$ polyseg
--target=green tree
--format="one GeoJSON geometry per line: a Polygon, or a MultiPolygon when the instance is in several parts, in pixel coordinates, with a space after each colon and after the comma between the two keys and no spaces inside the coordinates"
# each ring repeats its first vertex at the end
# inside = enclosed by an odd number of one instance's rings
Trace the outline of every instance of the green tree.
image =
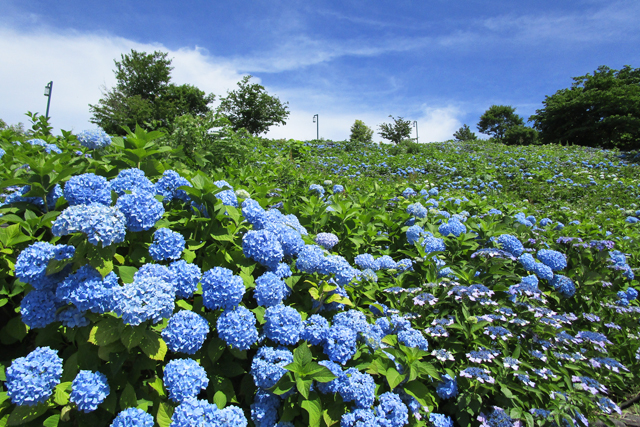
{"type": "Polygon", "coordinates": [[[253,135],[258,135],[262,133],[266,133],[271,126],[280,124],[285,125],[289,114],[287,106],[288,102],[283,104],[277,97],[268,95],[264,87],[258,83],[250,84],[249,81],[253,76],[249,75],[244,77],[237,84],[239,88],[233,91],[228,91],[226,97],[221,99],[221,103],[218,108],[218,112],[229,119],[235,131],[243,128],[253,135]]]}
{"type": "Polygon", "coordinates": [[[625,66],[620,70],[614,70],[602,65],[592,74],[573,78],[571,88],[558,90],[555,94],[545,97],[544,106],[529,118],[540,133],[541,143],[571,144],[595,147],[629,150],[640,148],[640,69],[625,66]]]}
{"type": "Polygon", "coordinates": [[[405,120],[401,117],[395,118],[390,115],[388,116],[394,120],[393,124],[384,123],[379,126],[380,130],[379,135],[388,140],[398,145],[402,140],[409,138],[411,134],[411,121],[405,120]]]}
{"type": "Polygon", "coordinates": [[[350,140],[353,143],[372,143],[373,130],[367,126],[364,122],[360,120],[356,120],[352,126],[350,130],[351,131],[350,140]]]}
{"type": "Polygon", "coordinates": [[[502,141],[505,145],[533,145],[538,143],[538,132],[533,128],[522,125],[516,125],[508,128],[502,141]]]}
{"type": "Polygon", "coordinates": [[[499,141],[502,141],[508,129],[514,126],[524,125],[524,119],[515,113],[515,108],[510,106],[500,105],[492,105],[480,118],[480,120],[477,126],[479,132],[489,135],[499,141]]]}
{"type": "Polygon", "coordinates": [[[464,124],[462,127],[453,134],[455,140],[460,141],[472,141],[477,140],[477,135],[473,132],[472,132],[467,124],[464,124]]]}
{"type": "Polygon", "coordinates": [[[91,122],[101,127],[109,134],[126,135],[125,126],[134,129],[137,124],[147,129],[156,128],[171,129],[174,118],[187,114],[203,118],[211,109],[207,106],[215,100],[213,93],[209,95],[193,86],[185,84],[179,86],[171,83],[171,60],[167,58],[168,53],[156,51],[152,54],[132,50],[130,54],[123,54],[120,61],[114,60],[117,83],[112,89],[103,91],[103,98],[94,105],[89,105],[92,115],[91,122]]]}

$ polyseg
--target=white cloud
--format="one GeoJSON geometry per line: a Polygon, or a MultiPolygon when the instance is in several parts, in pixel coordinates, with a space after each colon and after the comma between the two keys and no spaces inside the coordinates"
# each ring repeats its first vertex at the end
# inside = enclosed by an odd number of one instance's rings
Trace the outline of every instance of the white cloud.
{"type": "Polygon", "coordinates": [[[435,107],[425,108],[423,116],[417,120],[418,124],[418,129],[419,139],[421,143],[437,142],[452,139],[454,134],[462,125],[461,121],[457,118],[462,116],[462,112],[457,107],[451,106],[435,107]]]}
{"type": "Polygon", "coordinates": [[[45,113],[47,100],[44,94],[44,86],[50,81],[54,81],[50,109],[51,122],[56,131],[61,129],[78,131],[95,127],[89,122],[90,116],[88,104],[95,104],[101,97],[101,86],[111,87],[116,83],[113,71],[114,61],[132,49],[149,52],[160,50],[168,52],[174,67],[172,78],[176,84],[191,84],[208,93],[226,94],[227,89],[232,89],[243,76],[224,61],[218,61],[199,48],[184,48],[172,51],[159,44],[142,44],[119,37],[103,35],[80,34],[76,32],[57,33],[46,31],[24,34],[12,29],[0,28],[0,51],[3,57],[0,69],[0,97],[3,101],[0,105],[0,118],[11,124],[29,121],[24,114],[28,111],[45,113]]]}

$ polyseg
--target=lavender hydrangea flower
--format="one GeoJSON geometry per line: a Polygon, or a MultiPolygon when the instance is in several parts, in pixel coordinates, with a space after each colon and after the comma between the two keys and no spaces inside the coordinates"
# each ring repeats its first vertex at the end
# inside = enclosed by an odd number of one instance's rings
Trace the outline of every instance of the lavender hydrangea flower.
{"type": "Polygon", "coordinates": [[[339,241],[338,237],[332,233],[318,233],[316,237],[315,242],[322,247],[330,251],[339,241]]]}
{"type": "Polygon", "coordinates": [[[102,403],[110,393],[110,388],[106,376],[100,372],[94,372],[81,369],[72,383],[72,391],[70,395],[70,402],[76,404],[79,410],[86,413],[97,410],[98,405],[102,403]]]}

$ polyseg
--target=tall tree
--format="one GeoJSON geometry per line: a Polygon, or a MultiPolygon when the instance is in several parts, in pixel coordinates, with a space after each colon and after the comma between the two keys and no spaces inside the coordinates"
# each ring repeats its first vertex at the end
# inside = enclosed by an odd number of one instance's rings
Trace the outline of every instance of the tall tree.
{"type": "Polygon", "coordinates": [[[250,75],[244,77],[237,84],[239,88],[233,91],[228,91],[226,97],[221,99],[221,103],[218,108],[218,112],[229,119],[235,131],[243,128],[253,135],[258,135],[262,133],[266,133],[271,126],[280,124],[285,125],[289,114],[287,106],[289,102],[283,103],[275,96],[268,95],[265,88],[261,85],[256,83],[250,84],[249,81],[253,77],[250,75]]]}
{"type": "Polygon", "coordinates": [[[409,138],[411,134],[411,121],[405,120],[401,117],[395,118],[391,115],[388,116],[394,120],[393,124],[384,123],[379,126],[380,130],[379,135],[388,140],[398,145],[402,140],[409,138]]]}
{"type": "Polygon", "coordinates": [[[515,126],[523,126],[524,122],[523,118],[516,114],[514,107],[502,105],[492,105],[480,118],[480,120],[477,126],[479,132],[486,134],[500,141],[503,140],[508,129],[515,126]]]}
{"type": "Polygon", "coordinates": [[[534,122],[534,127],[539,130],[542,143],[570,144],[606,148],[618,148],[624,150],[640,149],[640,68],[625,66],[619,71],[601,65],[594,73],[574,78],[570,88],[558,90],[555,94],[545,97],[544,106],[528,119],[534,122]]]}
{"type": "Polygon", "coordinates": [[[472,132],[467,124],[465,124],[453,134],[455,140],[460,141],[470,141],[477,140],[477,135],[473,132],[472,132]]]}
{"type": "Polygon", "coordinates": [[[372,143],[373,130],[366,125],[362,120],[355,120],[355,121],[350,130],[351,130],[350,141],[353,143],[372,143]]]}
{"type": "Polygon", "coordinates": [[[112,89],[103,91],[103,97],[94,105],[89,105],[92,115],[91,122],[101,127],[109,134],[125,135],[124,125],[134,130],[136,124],[146,128],[161,128],[170,129],[175,118],[185,114],[202,117],[211,110],[208,106],[215,98],[214,94],[209,95],[193,86],[185,84],[178,86],[171,82],[171,60],[167,58],[168,53],[156,51],[151,54],[132,50],[130,54],[123,54],[120,61],[114,60],[117,84],[112,89]]]}

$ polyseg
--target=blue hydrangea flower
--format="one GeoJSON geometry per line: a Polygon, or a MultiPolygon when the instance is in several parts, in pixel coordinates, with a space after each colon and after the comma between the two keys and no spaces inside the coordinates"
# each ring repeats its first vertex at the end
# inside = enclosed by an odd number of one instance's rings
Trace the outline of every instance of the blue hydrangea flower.
{"type": "Polygon", "coordinates": [[[203,295],[203,302],[206,307],[212,310],[221,308],[226,310],[235,308],[241,301],[245,292],[244,282],[240,276],[234,275],[232,271],[226,268],[220,267],[216,267],[205,272],[201,280],[203,295]]]}
{"type": "Polygon", "coordinates": [[[70,328],[74,328],[87,326],[91,323],[85,316],[86,312],[82,312],[76,307],[72,305],[64,307],[61,311],[56,313],[56,320],[61,322],[64,327],[70,328]]]}
{"type": "Polygon", "coordinates": [[[96,410],[99,404],[101,404],[110,393],[110,388],[106,376],[100,372],[93,372],[81,369],[72,383],[72,391],[70,395],[70,402],[76,404],[79,410],[86,413],[91,412],[96,410]]]}
{"type": "Polygon", "coordinates": [[[275,234],[277,239],[281,245],[285,257],[289,258],[298,256],[300,252],[305,246],[305,244],[299,232],[287,225],[281,223],[281,226],[275,234]]]}
{"type": "Polygon", "coordinates": [[[374,413],[372,409],[363,409],[357,408],[352,411],[346,413],[342,415],[340,423],[340,427],[357,427],[378,426],[379,424],[374,413]]]}
{"type": "Polygon", "coordinates": [[[309,191],[317,193],[320,197],[324,196],[325,191],[323,187],[321,185],[315,184],[311,184],[309,188],[309,191]]]}
{"type": "Polygon", "coordinates": [[[119,413],[113,421],[110,427],[153,427],[155,423],[152,415],[138,408],[131,407],[124,410],[119,413]]]}
{"type": "Polygon", "coordinates": [[[430,236],[426,236],[422,242],[425,252],[428,254],[432,252],[441,251],[445,251],[446,249],[443,239],[430,236]]]}
{"type": "Polygon", "coordinates": [[[334,326],[342,326],[353,330],[357,333],[362,333],[368,330],[369,326],[365,314],[357,310],[353,309],[346,312],[341,312],[334,315],[332,321],[334,326]]]}
{"type": "Polygon", "coordinates": [[[251,404],[251,417],[257,427],[267,427],[274,426],[277,422],[279,418],[278,413],[278,407],[280,406],[281,400],[278,396],[263,390],[259,388],[254,398],[254,403],[251,404]]]}
{"type": "Polygon", "coordinates": [[[174,200],[180,200],[186,202],[191,201],[185,190],[179,189],[181,186],[192,187],[192,184],[186,179],[173,170],[165,170],[161,178],[155,183],[155,194],[163,196],[163,202],[168,203],[174,200]]]}
{"type": "Polygon", "coordinates": [[[442,376],[442,381],[436,387],[436,391],[438,395],[441,399],[447,399],[458,396],[458,391],[456,379],[451,377],[447,374],[442,376]]]}
{"type": "Polygon", "coordinates": [[[412,328],[408,328],[397,333],[398,341],[408,347],[418,348],[424,351],[428,351],[428,342],[421,332],[417,330],[412,328]]]}
{"type": "Polygon", "coordinates": [[[519,257],[524,251],[524,247],[520,241],[515,236],[504,234],[498,237],[497,242],[501,248],[516,257],[519,257]]]}
{"type": "Polygon", "coordinates": [[[375,271],[379,269],[375,259],[371,254],[365,254],[361,254],[357,255],[354,259],[355,264],[363,270],[368,269],[375,271]]]}
{"type": "Polygon", "coordinates": [[[149,248],[149,252],[152,258],[157,261],[170,260],[175,260],[180,258],[185,248],[185,240],[182,234],[173,231],[167,228],[160,228],[154,232],[154,240],[149,248]]]}
{"type": "Polygon", "coordinates": [[[56,314],[57,310],[61,305],[56,298],[54,293],[48,290],[32,290],[22,299],[20,312],[23,323],[32,328],[43,328],[56,321],[56,314]]]}
{"type": "Polygon", "coordinates": [[[78,133],[77,138],[81,145],[87,148],[92,149],[100,149],[105,147],[111,145],[112,141],[110,136],[102,129],[98,128],[93,130],[85,130],[78,133]]]}
{"type": "Polygon", "coordinates": [[[276,276],[282,279],[289,277],[293,276],[291,275],[293,274],[289,265],[285,263],[279,263],[277,268],[271,271],[276,275],[276,276]]]}
{"type": "Polygon", "coordinates": [[[375,411],[378,421],[382,425],[393,427],[402,427],[408,423],[408,408],[402,400],[397,394],[390,392],[386,392],[379,396],[379,405],[376,406],[375,411]]]}
{"type": "Polygon", "coordinates": [[[259,231],[250,230],[243,236],[242,243],[243,252],[245,256],[257,262],[270,269],[275,269],[282,260],[284,255],[282,247],[274,234],[266,230],[257,230],[259,231]]]}
{"type": "Polygon", "coordinates": [[[125,194],[120,196],[117,201],[116,206],[125,216],[127,229],[134,232],[148,230],[153,227],[158,220],[162,217],[165,211],[163,205],[155,198],[151,192],[141,191],[136,190],[130,194],[125,194]]]}
{"type": "Polygon", "coordinates": [[[383,255],[375,260],[376,262],[376,266],[375,270],[390,269],[394,269],[397,267],[396,263],[391,257],[387,255],[383,255]]]}
{"type": "Polygon", "coordinates": [[[118,196],[122,196],[126,194],[126,191],[143,193],[156,194],[155,187],[148,178],[147,178],[142,170],[135,168],[121,170],[116,177],[110,181],[111,189],[116,192],[118,196]]]}
{"type": "Polygon", "coordinates": [[[64,184],[64,197],[70,206],[77,205],[88,205],[94,203],[98,203],[106,206],[110,206],[112,202],[110,185],[105,177],[96,175],[92,173],[87,173],[73,176],[64,184]]]}
{"type": "Polygon", "coordinates": [[[86,234],[88,241],[94,245],[101,243],[103,247],[109,246],[114,243],[120,243],[124,241],[126,230],[127,219],[123,213],[116,207],[111,207],[96,203],[89,205],[79,205],[71,206],[62,211],[55,221],[52,226],[52,233],[56,236],[61,236],[79,232],[86,234]]]}
{"type": "Polygon", "coordinates": [[[209,382],[205,369],[194,360],[190,359],[175,359],[167,363],[164,370],[164,375],[163,382],[169,393],[169,397],[172,401],[180,403],[189,398],[194,398],[199,394],[201,390],[206,389],[209,382]]]}
{"type": "Polygon", "coordinates": [[[26,356],[15,359],[6,371],[6,380],[5,385],[7,389],[7,394],[11,399],[12,403],[22,406],[23,405],[32,406],[46,401],[51,395],[56,385],[60,383],[63,367],[63,360],[58,356],[56,351],[48,347],[38,347],[26,356]]]}
{"type": "Polygon", "coordinates": [[[569,278],[565,276],[559,275],[554,275],[550,283],[563,297],[568,298],[572,297],[575,294],[576,290],[574,282],[569,278]]]}
{"type": "Polygon", "coordinates": [[[239,306],[232,310],[225,310],[217,321],[216,329],[220,338],[233,348],[241,350],[248,350],[258,339],[258,332],[255,325],[256,321],[255,315],[245,307],[239,306]]]}
{"type": "Polygon", "coordinates": [[[431,234],[427,232],[422,228],[418,225],[413,225],[407,229],[406,234],[408,243],[412,245],[418,242],[422,238],[431,234]]]}
{"type": "Polygon", "coordinates": [[[218,419],[219,410],[216,405],[204,400],[199,400],[194,397],[183,399],[176,409],[171,418],[171,427],[194,427],[217,426],[222,425],[218,419]]]}
{"type": "Polygon", "coordinates": [[[448,416],[443,414],[435,413],[430,413],[429,416],[429,421],[433,426],[434,427],[454,427],[454,425],[452,419],[448,416]]]}
{"type": "Polygon", "coordinates": [[[170,317],[175,306],[175,300],[176,290],[169,276],[175,280],[175,276],[168,268],[161,266],[156,267],[162,267],[167,271],[159,274],[151,269],[140,269],[134,276],[134,281],[114,289],[115,306],[114,311],[121,316],[125,323],[136,326],[147,320],[157,323],[163,319],[170,317]]]}
{"type": "Polygon", "coordinates": [[[441,224],[438,230],[441,235],[446,236],[453,234],[455,237],[459,237],[461,234],[466,233],[467,230],[465,225],[461,223],[458,219],[452,218],[446,223],[441,224]]]}
{"type": "Polygon", "coordinates": [[[254,380],[255,385],[263,389],[267,389],[276,384],[287,371],[284,367],[293,362],[293,353],[284,347],[275,348],[264,346],[259,348],[253,359],[250,372],[254,380]]]}
{"type": "Polygon", "coordinates": [[[350,265],[342,256],[336,255],[329,255],[322,259],[317,269],[317,272],[328,275],[333,275],[336,282],[340,285],[344,286],[350,283],[354,279],[356,278],[359,272],[350,265]]]}
{"type": "Polygon", "coordinates": [[[176,284],[176,296],[182,298],[189,298],[193,295],[197,288],[197,285],[200,281],[202,274],[200,268],[194,264],[188,263],[184,260],[179,260],[170,264],[170,268],[176,277],[175,286],[176,284]]]}
{"type": "Polygon", "coordinates": [[[354,402],[356,408],[369,408],[373,405],[375,397],[375,388],[376,386],[373,377],[367,373],[362,373],[356,368],[349,368],[344,373],[344,375],[340,383],[339,393],[345,402],[354,402]]]}
{"type": "Polygon", "coordinates": [[[45,141],[41,139],[30,139],[32,140],[28,140],[25,142],[31,145],[40,146],[41,146],[45,148],[46,153],[50,154],[52,151],[57,154],[61,154],[62,150],[54,144],[50,144],[45,141]]]}
{"type": "Polygon", "coordinates": [[[318,233],[316,237],[315,242],[320,246],[330,251],[339,241],[338,237],[332,233],[318,233]]]}
{"type": "Polygon", "coordinates": [[[95,313],[104,313],[113,309],[113,293],[118,284],[117,276],[112,271],[104,280],[100,273],[94,268],[87,264],[68,276],[61,282],[56,290],[56,296],[60,301],[73,304],[81,311],[91,311],[95,313]]]}
{"type": "Polygon", "coordinates": [[[420,202],[416,202],[416,203],[411,204],[407,207],[406,212],[411,215],[417,218],[424,218],[428,215],[428,211],[420,202]]]}
{"type": "Polygon", "coordinates": [[[217,422],[222,426],[228,426],[247,427],[248,422],[246,418],[242,409],[236,406],[228,406],[221,410],[217,412],[216,417],[217,422]]]}
{"type": "Polygon", "coordinates": [[[540,249],[537,253],[536,257],[543,263],[549,267],[554,271],[558,271],[562,270],[567,267],[567,256],[557,251],[545,249],[540,249]]]}
{"type": "Polygon", "coordinates": [[[75,247],[68,245],[53,245],[47,242],[42,241],[33,243],[19,253],[17,258],[14,269],[16,277],[25,283],[31,284],[35,289],[40,290],[47,289],[52,290],[55,285],[56,281],[61,279],[60,275],[53,275],[47,276],[46,271],[48,265],[50,261],[55,260],[59,261],[72,258],[75,253],[75,247]]]}
{"type": "Polygon", "coordinates": [[[263,330],[267,338],[280,344],[287,345],[291,345],[295,344],[299,341],[301,333],[303,329],[303,325],[300,313],[292,307],[281,304],[267,308],[264,317],[266,322],[263,330]]]}
{"type": "Polygon", "coordinates": [[[332,325],[327,332],[323,347],[324,353],[328,356],[330,360],[344,365],[348,361],[353,357],[357,349],[356,344],[357,335],[356,331],[344,326],[338,326],[332,325]]]}
{"type": "Polygon", "coordinates": [[[275,274],[271,272],[267,272],[256,279],[256,286],[254,292],[254,296],[258,305],[266,307],[274,306],[280,304],[289,295],[290,291],[285,282],[275,274]]]}
{"type": "Polygon", "coordinates": [[[187,310],[181,310],[170,317],[166,328],[161,333],[162,337],[166,343],[168,349],[174,352],[180,352],[193,355],[201,348],[209,331],[209,325],[206,319],[194,312],[187,310]]]}
{"type": "Polygon", "coordinates": [[[4,149],[0,148],[0,158],[2,158],[6,153],[6,151],[4,149]]]}
{"type": "Polygon", "coordinates": [[[296,268],[302,272],[311,273],[317,272],[319,268],[324,257],[324,253],[320,247],[315,245],[307,245],[302,248],[298,254],[298,257],[296,261],[296,268]]]}
{"type": "MultiPolygon", "coordinates": [[[[223,205],[228,206],[232,206],[237,208],[239,205],[236,194],[233,189],[229,189],[218,192],[215,197],[222,201],[223,205]]],[[[223,188],[224,186],[217,185],[219,188],[223,188]]],[[[225,181],[226,186],[227,185],[225,181]]],[[[216,181],[219,182],[221,181],[216,181]]]]}
{"type": "Polygon", "coordinates": [[[638,291],[635,289],[631,287],[629,287],[626,291],[626,299],[628,299],[630,301],[635,300],[638,296],[638,291]]]}
{"type": "Polygon", "coordinates": [[[266,225],[263,219],[265,211],[258,202],[252,199],[246,199],[242,202],[241,209],[242,213],[245,218],[250,223],[257,229],[262,229],[266,225]]]}
{"type": "Polygon", "coordinates": [[[335,193],[340,193],[344,192],[344,188],[343,186],[339,184],[335,184],[333,187],[332,191],[335,193]]]}
{"type": "Polygon", "coordinates": [[[307,341],[313,345],[318,345],[323,343],[325,339],[329,329],[329,322],[323,317],[317,314],[312,314],[308,319],[304,321],[304,329],[301,334],[300,338],[307,341]]]}

